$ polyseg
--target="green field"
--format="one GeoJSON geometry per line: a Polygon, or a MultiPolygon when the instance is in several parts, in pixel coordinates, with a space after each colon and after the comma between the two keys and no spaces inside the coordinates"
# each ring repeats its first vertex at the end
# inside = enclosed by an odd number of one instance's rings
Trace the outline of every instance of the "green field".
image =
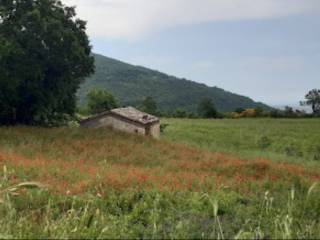
{"type": "Polygon", "coordinates": [[[74,128],[55,128],[51,129],[22,127],[0,127],[0,207],[0,238],[157,238],[228,238],[288,238],[320,238],[320,167],[319,152],[320,120],[314,119],[299,120],[255,119],[227,120],[196,120],[162,119],[168,125],[160,141],[113,131],[109,129],[97,130],[74,128]]]}
{"type": "Polygon", "coordinates": [[[236,119],[208,120],[164,119],[163,122],[170,125],[166,129],[163,138],[169,141],[183,143],[193,146],[204,148],[213,151],[229,153],[242,158],[248,158],[263,157],[274,161],[287,162],[294,162],[304,164],[320,164],[320,119],[236,119]]]}

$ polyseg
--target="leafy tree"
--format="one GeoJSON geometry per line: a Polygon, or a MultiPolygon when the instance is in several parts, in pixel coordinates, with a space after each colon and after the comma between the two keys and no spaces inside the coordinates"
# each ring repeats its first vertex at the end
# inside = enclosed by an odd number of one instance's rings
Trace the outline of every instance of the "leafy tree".
{"type": "Polygon", "coordinates": [[[158,110],[156,101],[151,97],[147,97],[143,100],[142,105],[142,111],[143,111],[150,114],[154,115],[158,115],[158,110]]]}
{"type": "Polygon", "coordinates": [[[306,101],[302,101],[301,104],[302,105],[307,105],[312,107],[313,114],[316,115],[320,115],[320,89],[313,89],[307,93],[305,97],[306,101]]]}
{"type": "Polygon", "coordinates": [[[95,89],[90,91],[87,95],[87,106],[89,113],[93,114],[97,114],[106,111],[110,110],[116,107],[117,107],[117,102],[115,98],[111,93],[106,90],[102,89],[95,89]]]}
{"type": "Polygon", "coordinates": [[[201,117],[208,118],[217,118],[218,116],[218,111],[217,111],[213,102],[210,98],[204,98],[200,103],[198,107],[198,112],[201,117]]]}
{"type": "Polygon", "coordinates": [[[295,113],[292,107],[286,106],[285,105],[284,113],[285,117],[294,117],[295,115],[295,113]]]}
{"type": "Polygon", "coordinates": [[[0,124],[49,124],[66,116],[74,114],[76,103],[76,93],[82,80],[94,72],[94,59],[91,55],[91,49],[86,32],[86,22],[76,18],[75,8],[64,6],[59,0],[0,0],[0,7],[0,120],[0,124]]]}
{"type": "Polygon", "coordinates": [[[177,108],[173,114],[174,117],[177,118],[185,118],[189,115],[188,114],[184,109],[178,108],[177,108]]]}
{"type": "Polygon", "coordinates": [[[269,114],[271,116],[269,117],[276,118],[280,118],[284,116],[283,112],[281,110],[277,109],[272,109],[274,110],[271,110],[269,114]]]}

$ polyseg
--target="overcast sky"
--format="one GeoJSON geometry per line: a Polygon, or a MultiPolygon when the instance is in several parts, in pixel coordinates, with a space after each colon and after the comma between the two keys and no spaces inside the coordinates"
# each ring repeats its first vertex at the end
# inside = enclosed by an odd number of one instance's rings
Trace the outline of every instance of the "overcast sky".
{"type": "Polygon", "coordinates": [[[272,105],[297,104],[308,90],[320,87],[320,0],[64,0],[64,4],[77,6],[77,11],[80,18],[88,21],[88,32],[95,52],[137,65],[141,65],[173,75],[204,83],[210,86],[217,86],[233,92],[249,96],[256,100],[265,102],[272,105]]]}

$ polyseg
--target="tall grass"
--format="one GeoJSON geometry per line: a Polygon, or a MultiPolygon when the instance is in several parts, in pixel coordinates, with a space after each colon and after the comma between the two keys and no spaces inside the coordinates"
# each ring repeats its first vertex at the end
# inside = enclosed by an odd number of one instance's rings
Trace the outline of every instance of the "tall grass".
{"type": "MultiPolygon", "coordinates": [[[[219,153],[214,153],[211,144],[216,123],[199,120],[195,122],[172,120],[164,136],[165,140],[158,141],[142,137],[107,130],[71,129],[49,129],[18,127],[0,129],[0,165],[2,169],[0,179],[0,234],[0,238],[149,238],[155,239],[164,238],[214,238],[218,239],[269,238],[320,238],[320,187],[317,183],[320,179],[319,163],[309,158],[297,158],[297,162],[289,160],[281,162],[262,158],[248,157],[241,154],[244,145],[239,145],[239,153],[230,155],[223,153],[225,148],[220,148],[219,153]],[[192,139],[192,131],[203,126],[189,126],[205,124],[204,129],[209,128],[206,141],[204,133],[195,134],[192,139]],[[178,130],[176,124],[180,121],[186,128],[178,130]],[[171,135],[174,131],[178,134],[176,140],[171,135]]],[[[267,151],[273,152],[274,144],[282,144],[270,135],[266,135],[266,139],[256,142],[267,151]]],[[[251,121],[255,129],[247,130],[260,136],[259,122],[251,121]]],[[[229,146],[228,137],[221,137],[222,145],[229,146]]],[[[249,150],[253,142],[249,134],[247,146],[249,150]]],[[[308,132],[310,126],[297,124],[302,127],[308,132]]],[[[290,130],[287,137],[292,136],[290,130]]],[[[233,140],[239,142],[243,138],[233,140]]]]}
{"type": "Polygon", "coordinates": [[[247,198],[229,191],[223,191],[207,193],[183,192],[135,191],[120,192],[110,191],[108,195],[102,198],[91,195],[73,196],[54,195],[45,189],[35,190],[29,190],[17,196],[12,195],[8,196],[6,204],[0,204],[0,230],[2,238],[56,238],[60,239],[71,238],[146,238],[151,239],[168,238],[187,239],[201,238],[228,239],[232,238],[239,239],[251,238],[260,239],[268,238],[281,239],[302,239],[319,238],[320,234],[319,211],[320,213],[319,196],[320,192],[318,186],[313,185],[310,189],[304,187],[298,190],[284,191],[279,195],[267,192],[263,195],[252,198],[247,198]]]}

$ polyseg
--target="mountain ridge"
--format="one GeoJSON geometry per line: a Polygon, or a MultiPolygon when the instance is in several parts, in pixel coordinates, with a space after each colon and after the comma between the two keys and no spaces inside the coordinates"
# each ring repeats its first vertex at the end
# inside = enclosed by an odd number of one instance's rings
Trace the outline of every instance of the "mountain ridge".
{"type": "Polygon", "coordinates": [[[166,74],[159,71],[150,69],[143,66],[137,66],[98,54],[94,54],[96,70],[92,76],[86,79],[79,90],[78,95],[82,106],[85,102],[85,96],[88,91],[93,88],[105,88],[112,92],[119,101],[121,105],[126,105],[139,106],[145,97],[150,96],[154,98],[158,106],[161,111],[171,111],[180,108],[193,112],[197,112],[197,107],[200,101],[204,98],[211,98],[215,103],[219,111],[226,112],[235,110],[237,108],[248,108],[261,107],[267,109],[271,109],[268,105],[255,101],[248,97],[227,91],[221,88],[208,86],[204,84],[166,74]]]}

